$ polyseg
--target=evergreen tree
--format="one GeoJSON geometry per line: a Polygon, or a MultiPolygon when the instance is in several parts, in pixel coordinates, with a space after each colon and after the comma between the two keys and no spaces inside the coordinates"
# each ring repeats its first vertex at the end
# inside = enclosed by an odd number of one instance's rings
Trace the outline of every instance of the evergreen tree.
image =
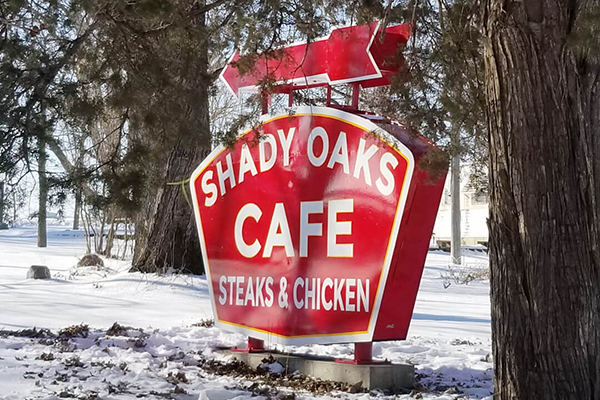
{"type": "MultiPolygon", "coordinates": [[[[133,270],[162,271],[172,268],[200,273],[204,270],[192,211],[180,184],[210,151],[209,99],[211,89],[226,59],[237,48],[243,49],[246,61],[297,39],[309,41],[327,32],[330,26],[365,17],[361,4],[327,0],[298,2],[217,0],[211,3],[192,0],[169,1],[142,0],[136,2],[118,1],[64,0],[55,2],[10,1],[0,11],[7,39],[3,44],[2,68],[9,73],[0,88],[5,119],[0,122],[3,133],[2,171],[14,170],[21,161],[28,166],[30,151],[41,137],[61,162],[68,174],[68,181],[84,193],[87,203],[104,210],[115,207],[136,215],[136,247],[133,270]],[[74,154],[69,147],[81,142],[90,143],[82,153],[74,154]],[[112,119],[119,121],[113,129],[106,121],[112,119]],[[107,143],[113,151],[106,153],[107,143]]],[[[231,124],[230,134],[246,121],[242,119],[231,124]]]]}
{"type": "Polygon", "coordinates": [[[29,2],[8,0],[0,4],[0,99],[0,172],[19,181],[21,177],[17,176],[23,170],[27,173],[37,170],[39,177],[38,246],[46,247],[46,234],[45,223],[48,188],[48,178],[45,170],[46,142],[51,139],[63,109],[71,81],[68,71],[83,44],[93,31],[94,18],[83,18],[75,25],[70,18],[70,5],[65,2],[29,2]]]}
{"type": "MultiPolygon", "coordinates": [[[[186,198],[184,182],[211,149],[211,131],[209,121],[209,104],[210,92],[227,58],[222,55],[240,47],[246,56],[244,60],[251,61],[257,54],[266,52],[298,39],[311,40],[323,34],[350,9],[347,3],[331,1],[284,3],[277,1],[216,1],[211,3],[183,0],[166,3],[154,2],[119,3],[105,10],[106,15],[90,58],[90,64],[99,52],[104,54],[102,68],[106,71],[110,94],[104,100],[110,107],[126,110],[128,125],[128,152],[139,155],[136,171],[144,173],[138,178],[145,183],[141,195],[133,196],[140,201],[136,222],[136,247],[133,270],[159,272],[172,268],[199,273],[203,272],[202,257],[191,207],[186,198]]],[[[247,121],[243,119],[231,124],[230,134],[247,121]]]]}

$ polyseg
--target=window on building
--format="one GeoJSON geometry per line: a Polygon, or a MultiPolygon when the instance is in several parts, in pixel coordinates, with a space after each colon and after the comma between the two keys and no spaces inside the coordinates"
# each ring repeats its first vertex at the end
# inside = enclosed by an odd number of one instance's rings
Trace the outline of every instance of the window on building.
{"type": "Polygon", "coordinates": [[[474,193],[471,197],[471,204],[474,205],[484,205],[488,204],[489,200],[489,197],[487,192],[477,192],[479,193],[474,193]]]}

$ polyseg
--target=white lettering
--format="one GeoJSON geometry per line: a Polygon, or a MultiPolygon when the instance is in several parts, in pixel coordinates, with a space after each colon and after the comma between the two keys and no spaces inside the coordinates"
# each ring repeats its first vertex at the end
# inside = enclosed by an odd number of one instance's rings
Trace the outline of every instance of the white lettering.
{"type": "Polygon", "coordinates": [[[315,284],[316,279],[312,277],[312,289],[313,290],[309,289],[309,278],[305,278],[305,308],[308,309],[308,299],[312,299],[312,302],[311,309],[316,309],[315,304],[315,298],[318,297],[318,293],[317,295],[318,290],[315,284]]]}
{"type": "Polygon", "coordinates": [[[304,280],[301,278],[297,278],[294,284],[293,293],[293,297],[294,303],[297,309],[301,309],[304,305],[304,300],[302,300],[298,299],[298,287],[300,286],[304,286],[304,280]]]}
{"type": "Polygon", "coordinates": [[[263,258],[267,258],[271,257],[273,247],[277,246],[281,246],[285,248],[286,256],[289,257],[294,257],[295,253],[292,243],[290,231],[285,210],[283,203],[276,203],[275,206],[263,252],[263,258]]]}
{"type": "Polygon", "coordinates": [[[256,176],[258,172],[253,159],[249,148],[247,144],[244,144],[241,149],[240,162],[240,166],[238,183],[242,183],[244,180],[244,176],[246,172],[251,172],[252,176],[256,176]]]}
{"type": "Polygon", "coordinates": [[[357,311],[360,312],[361,310],[361,302],[364,306],[365,312],[369,312],[369,288],[370,280],[366,278],[366,285],[363,287],[361,280],[359,278],[357,287],[358,291],[357,300],[357,311]]]}
{"type": "Polygon", "coordinates": [[[218,299],[219,303],[223,306],[226,302],[227,298],[227,293],[226,289],[224,285],[227,281],[227,280],[226,276],[221,276],[219,279],[219,283],[220,295],[218,299]]]}
{"type": "Polygon", "coordinates": [[[229,305],[232,305],[233,303],[233,292],[234,294],[233,285],[236,281],[236,277],[234,276],[229,276],[228,279],[228,281],[230,289],[230,294],[229,305]]]}
{"type": "Polygon", "coordinates": [[[338,304],[339,305],[339,310],[344,311],[344,304],[342,296],[342,290],[344,286],[345,279],[338,280],[338,278],[334,279],[334,298],[333,303],[334,301],[334,310],[335,312],[338,308],[338,304]]]}
{"type": "Polygon", "coordinates": [[[356,179],[359,179],[361,170],[362,170],[364,174],[365,182],[372,187],[370,170],[369,164],[369,160],[377,151],[378,147],[372,144],[365,154],[366,140],[361,137],[359,144],[359,146],[356,157],[356,162],[353,175],[356,179]]]}
{"type": "Polygon", "coordinates": [[[244,283],[245,279],[243,276],[237,276],[236,279],[236,294],[235,298],[236,300],[235,304],[236,306],[240,306],[244,305],[244,301],[242,297],[244,292],[244,290],[241,284],[244,283]]]}
{"type": "Polygon", "coordinates": [[[274,165],[276,161],[277,155],[277,146],[276,141],[274,136],[270,134],[264,134],[261,138],[259,145],[259,163],[261,172],[265,172],[271,169],[274,165]],[[270,148],[270,157],[268,160],[267,157],[265,145],[268,144],[270,148]]]}
{"type": "Polygon", "coordinates": [[[307,151],[309,160],[313,166],[318,167],[322,166],[326,160],[328,154],[329,146],[329,142],[328,135],[324,128],[320,127],[314,127],[311,132],[308,139],[308,147],[307,151]],[[314,143],[317,136],[321,139],[323,146],[322,153],[317,157],[314,152],[314,143]]]}
{"type": "Polygon", "coordinates": [[[234,233],[234,237],[237,249],[241,255],[247,258],[251,258],[257,255],[261,248],[260,242],[256,238],[253,243],[249,245],[246,243],[243,237],[243,226],[246,219],[252,217],[257,223],[262,216],[262,212],[256,204],[252,203],[248,203],[243,206],[238,213],[235,222],[234,233]]]}
{"type": "Polygon", "coordinates": [[[325,278],[323,282],[323,286],[321,291],[323,308],[327,311],[331,310],[333,304],[332,300],[327,300],[326,297],[326,289],[329,288],[333,288],[333,281],[332,279],[328,277],[329,278],[325,278]]]}
{"type": "Polygon", "coordinates": [[[394,191],[395,181],[392,171],[386,166],[391,165],[393,170],[398,166],[399,162],[391,153],[387,152],[381,157],[380,164],[380,171],[382,175],[385,178],[386,182],[384,185],[382,178],[378,178],[376,182],[376,186],[380,192],[384,195],[390,195],[394,191]]]}
{"type": "Polygon", "coordinates": [[[284,131],[281,129],[278,130],[278,136],[282,145],[283,155],[283,166],[288,166],[290,159],[290,150],[291,144],[295,131],[295,127],[291,127],[288,132],[288,135],[286,136],[284,131]]]}
{"type": "Polygon", "coordinates": [[[229,179],[230,184],[231,188],[235,187],[236,183],[235,181],[234,172],[232,164],[231,153],[228,153],[226,156],[227,169],[223,172],[221,161],[217,162],[217,171],[220,188],[222,197],[226,193],[225,182],[226,179],[229,179]]]}
{"type": "Polygon", "coordinates": [[[328,215],[327,238],[327,257],[353,257],[353,243],[337,244],[337,236],[342,235],[352,235],[352,221],[338,221],[336,216],[340,213],[348,213],[353,212],[353,199],[342,199],[340,200],[330,200],[328,203],[328,215]]]}
{"type": "MultiPolygon", "coordinates": [[[[366,283],[360,279],[353,278],[333,279],[328,277],[323,279],[314,277],[297,277],[294,281],[292,293],[294,307],[298,309],[320,310],[322,305],[324,310],[329,311],[362,312],[369,312],[370,308],[369,301],[370,280],[366,278],[366,283]]],[[[240,276],[220,276],[218,287],[219,296],[217,300],[220,305],[226,304],[244,307],[273,307],[275,298],[273,286],[274,278],[270,276],[266,277],[240,276]]],[[[287,308],[287,294],[286,292],[285,308],[287,308]]],[[[288,290],[280,287],[284,292],[288,290]]]]}
{"type": "Polygon", "coordinates": [[[333,169],[334,165],[338,163],[342,165],[344,173],[349,174],[349,163],[346,133],[342,131],[340,132],[327,166],[328,168],[333,169]]]}
{"type": "Polygon", "coordinates": [[[264,307],[265,304],[263,294],[263,287],[265,282],[265,278],[264,277],[260,279],[256,278],[256,306],[260,306],[264,307]]]}
{"type": "Polygon", "coordinates": [[[348,278],[350,279],[346,279],[346,300],[345,307],[346,311],[353,312],[355,311],[355,305],[351,304],[351,300],[355,298],[355,290],[353,290],[353,289],[356,284],[356,279],[352,279],[348,278]]]}
{"type": "Polygon", "coordinates": [[[268,277],[266,280],[265,290],[267,295],[266,300],[265,298],[265,303],[267,307],[271,307],[273,304],[274,299],[272,286],[273,286],[274,281],[272,277],[268,277]]]}
{"type": "Polygon", "coordinates": [[[209,183],[213,176],[213,171],[209,170],[203,175],[201,183],[204,194],[209,195],[205,199],[205,206],[210,207],[215,204],[218,195],[217,188],[216,184],[212,183],[213,182],[209,183]]]}
{"type": "MultiPolygon", "coordinates": [[[[253,307],[254,305],[255,307],[254,290],[252,281],[252,277],[249,277],[247,286],[246,293],[244,300],[244,306],[246,306],[251,302],[253,307]]],[[[257,281],[258,283],[258,277],[257,279],[256,277],[257,281]]]]}
{"type": "Polygon", "coordinates": [[[318,214],[323,212],[323,201],[311,201],[307,202],[301,202],[300,205],[300,257],[308,257],[308,236],[322,236],[322,223],[310,223],[309,218],[310,214],[318,214]]]}

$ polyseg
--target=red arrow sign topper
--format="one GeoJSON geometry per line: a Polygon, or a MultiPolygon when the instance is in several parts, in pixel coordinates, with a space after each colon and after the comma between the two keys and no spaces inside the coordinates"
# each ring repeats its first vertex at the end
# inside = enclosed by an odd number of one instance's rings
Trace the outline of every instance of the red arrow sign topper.
{"type": "Polygon", "coordinates": [[[261,55],[247,73],[240,74],[235,62],[241,58],[237,51],[231,61],[223,70],[221,78],[237,97],[239,91],[254,91],[261,80],[271,75],[280,85],[298,89],[306,87],[356,82],[360,82],[363,87],[372,87],[390,84],[390,76],[398,72],[404,64],[404,60],[396,55],[398,48],[406,44],[411,33],[411,24],[404,24],[386,28],[382,41],[383,33],[378,22],[374,22],[368,25],[347,27],[333,30],[328,37],[306,44],[293,45],[280,50],[276,57],[261,55]]]}

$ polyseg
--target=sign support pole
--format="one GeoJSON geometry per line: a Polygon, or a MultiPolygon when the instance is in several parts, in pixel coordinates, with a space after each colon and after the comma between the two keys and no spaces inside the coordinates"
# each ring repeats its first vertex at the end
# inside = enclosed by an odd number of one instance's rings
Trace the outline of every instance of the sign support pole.
{"type": "Polygon", "coordinates": [[[354,360],[357,363],[366,363],[364,362],[371,363],[372,361],[372,342],[367,342],[363,343],[355,343],[355,347],[354,360]]]}
{"type": "Polygon", "coordinates": [[[261,94],[261,111],[262,115],[268,114],[269,110],[270,101],[271,99],[270,94],[263,92],[261,94]]]}
{"type": "Polygon", "coordinates": [[[358,109],[359,103],[360,83],[355,83],[353,84],[352,97],[352,107],[358,109]]]}
{"type": "Polygon", "coordinates": [[[346,364],[361,365],[387,364],[391,363],[388,361],[374,361],[372,357],[372,342],[356,342],[354,345],[355,349],[354,354],[354,360],[342,360],[340,359],[336,360],[336,363],[346,364]]]}

